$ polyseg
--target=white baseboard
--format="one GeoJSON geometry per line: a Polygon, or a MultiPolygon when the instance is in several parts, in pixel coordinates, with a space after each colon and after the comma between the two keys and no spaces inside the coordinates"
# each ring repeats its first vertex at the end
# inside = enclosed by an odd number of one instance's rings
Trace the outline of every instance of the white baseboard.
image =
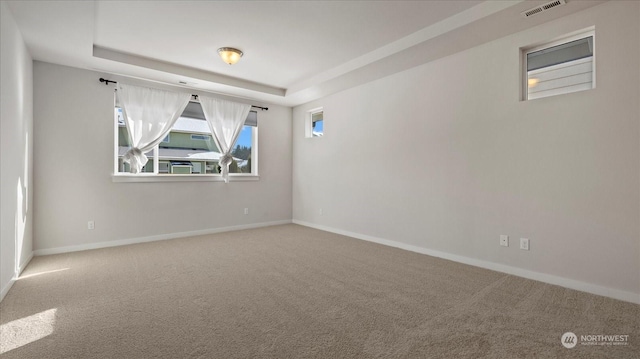
{"type": "Polygon", "coordinates": [[[576,280],[566,278],[532,271],[502,264],[457,255],[416,246],[403,243],[362,234],[311,223],[294,219],[293,223],[325,231],[376,243],[453,261],[525,278],[560,286],[567,288],[638,304],[640,304],[640,294],[606,287],[576,280]]]}
{"type": "Polygon", "coordinates": [[[0,302],[4,299],[6,295],[9,291],[15,282],[17,277],[20,275],[34,256],[35,255],[32,251],[29,256],[20,264],[18,268],[18,272],[0,291],[0,302]]]}
{"type": "Polygon", "coordinates": [[[7,293],[8,293],[15,281],[15,278],[12,278],[0,291],[0,303],[4,299],[7,293]]]}
{"type": "Polygon", "coordinates": [[[155,241],[189,237],[226,232],[240,230],[258,228],[292,223],[291,220],[284,220],[280,221],[266,222],[242,225],[216,228],[184,232],[178,232],[174,233],[142,237],[92,243],[70,246],[42,249],[35,250],[34,253],[37,256],[65,253],[87,250],[135,244],[155,241]]]}
{"type": "Polygon", "coordinates": [[[17,275],[19,276],[24,270],[29,263],[33,258],[34,256],[34,252],[32,251],[28,257],[19,265],[17,275]]]}

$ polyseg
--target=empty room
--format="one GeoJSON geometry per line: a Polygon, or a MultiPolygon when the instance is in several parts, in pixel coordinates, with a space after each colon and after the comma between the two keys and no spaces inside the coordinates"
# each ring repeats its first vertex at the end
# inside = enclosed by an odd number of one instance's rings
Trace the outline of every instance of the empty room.
{"type": "Polygon", "coordinates": [[[0,117],[0,356],[9,358],[640,358],[640,2],[617,0],[278,1],[1,1],[0,117]]]}

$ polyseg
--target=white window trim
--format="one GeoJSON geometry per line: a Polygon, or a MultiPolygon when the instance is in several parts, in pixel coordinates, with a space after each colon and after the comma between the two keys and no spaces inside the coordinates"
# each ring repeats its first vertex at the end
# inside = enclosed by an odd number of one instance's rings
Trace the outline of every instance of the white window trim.
{"type": "Polygon", "coordinates": [[[119,147],[118,139],[119,137],[119,123],[118,118],[117,111],[115,111],[116,105],[116,96],[114,95],[113,109],[113,113],[114,119],[113,118],[114,125],[114,129],[112,142],[113,146],[112,153],[114,163],[113,164],[113,173],[119,173],[119,155],[118,157],[119,147]]]}
{"type": "MultiPolygon", "coordinates": [[[[307,112],[305,119],[305,138],[320,138],[318,137],[314,137],[313,134],[313,115],[319,112],[323,112],[323,107],[317,107],[319,108],[315,108],[308,111],[307,112]]],[[[323,132],[324,134],[324,129],[323,132]]]]}
{"type": "MultiPolygon", "coordinates": [[[[253,149],[257,149],[254,151],[252,150],[251,165],[251,174],[248,174],[257,177],[259,176],[258,171],[258,162],[259,164],[258,155],[258,127],[256,126],[248,126],[251,127],[252,133],[252,149],[253,149]]],[[[230,176],[232,175],[234,174],[230,174],[230,176]]]]}
{"type": "MultiPolygon", "coordinates": [[[[125,183],[163,182],[224,182],[220,174],[167,174],[159,175],[148,173],[134,174],[118,173],[116,174],[112,174],[112,182],[125,183]]],[[[237,174],[229,173],[229,182],[258,181],[260,176],[252,174],[237,174]]]]}
{"type": "MultiPolygon", "coordinates": [[[[521,83],[520,90],[521,92],[520,101],[532,101],[528,99],[528,80],[527,61],[527,54],[559,45],[591,36],[593,39],[593,68],[592,72],[594,75],[592,78],[592,89],[596,89],[596,44],[595,27],[593,26],[588,28],[572,32],[563,36],[555,38],[549,41],[539,42],[530,46],[520,48],[520,64],[521,62],[520,73],[521,83]]],[[[555,97],[556,95],[548,97],[555,97]]]]}

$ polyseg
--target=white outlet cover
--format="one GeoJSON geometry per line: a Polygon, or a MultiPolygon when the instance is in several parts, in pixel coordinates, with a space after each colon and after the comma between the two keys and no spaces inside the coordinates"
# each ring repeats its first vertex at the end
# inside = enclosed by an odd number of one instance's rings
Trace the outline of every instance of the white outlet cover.
{"type": "Polygon", "coordinates": [[[500,245],[503,246],[508,247],[509,238],[508,235],[500,235],[500,245]]]}
{"type": "Polygon", "coordinates": [[[529,239],[525,238],[521,238],[520,241],[520,249],[525,250],[529,250],[529,239]]]}

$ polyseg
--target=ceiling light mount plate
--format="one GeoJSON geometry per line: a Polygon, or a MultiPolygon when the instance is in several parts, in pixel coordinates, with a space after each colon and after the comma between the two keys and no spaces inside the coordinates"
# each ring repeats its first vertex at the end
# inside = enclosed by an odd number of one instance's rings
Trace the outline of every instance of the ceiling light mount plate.
{"type": "Polygon", "coordinates": [[[235,48],[229,47],[222,47],[217,50],[220,56],[224,62],[230,65],[232,65],[238,62],[243,55],[242,51],[235,48]]]}

